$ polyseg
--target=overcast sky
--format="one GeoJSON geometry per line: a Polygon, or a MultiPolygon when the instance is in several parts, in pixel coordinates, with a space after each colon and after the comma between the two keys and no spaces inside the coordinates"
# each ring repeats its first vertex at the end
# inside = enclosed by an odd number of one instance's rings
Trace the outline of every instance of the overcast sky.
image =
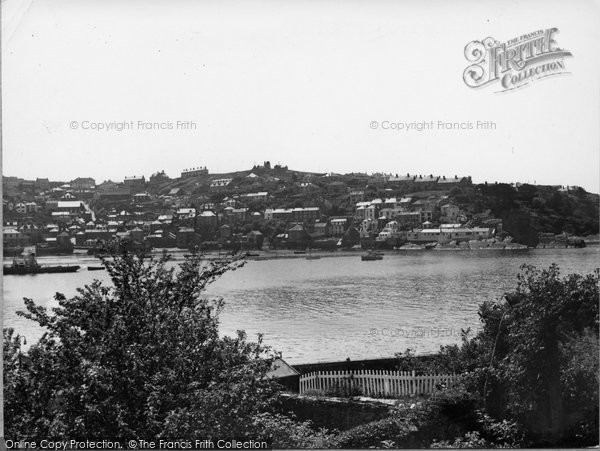
{"type": "Polygon", "coordinates": [[[475,182],[492,181],[579,185],[591,191],[599,192],[600,75],[598,13],[591,1],[480,1],[463,3],[440,1],[182,1],[63,0],[43,1],[3,0],[2,4],[3,170],[5,175],[71,180],[79,175],[118,181],[129,175],[147,175],[163,168],[172,178],[186,168],[206,165],[211,172],[242,170],[267,160],[307,171],[416,173],[472,176],[475,182]],[[496,93],[500,86],[474,89],[465,86],[462,75],[468,64],[463,54],[466,43],[491,36],[503,42],[533,31],[557,26],[557,43],[575,55],[565,60],[569,74],[546,78],[514,92],[496,93]],[[494,121],[496,130],[404,131],[382,130],[382,122],[429,121],[460,122],[494,121]],[[132,129],[99,131],[82,127],[114,122],[134,122],[132,129]],[[137,121],[173,123],[172,130],[139,130],[137,121]],[[196,129],[176,130],[177,121],[195,121],[196,129]]]}

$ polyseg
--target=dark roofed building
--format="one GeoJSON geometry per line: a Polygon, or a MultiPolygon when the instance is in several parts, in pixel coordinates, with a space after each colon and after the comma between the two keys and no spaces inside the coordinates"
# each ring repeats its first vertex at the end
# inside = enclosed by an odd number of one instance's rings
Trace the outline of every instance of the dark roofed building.
{"type": "Polygon", "coordinates": [[[70,182],[71,187],[75,190],[93,190],[95,187],[95,181],[93,178],[85,177],[78,177],[70,182]]]}

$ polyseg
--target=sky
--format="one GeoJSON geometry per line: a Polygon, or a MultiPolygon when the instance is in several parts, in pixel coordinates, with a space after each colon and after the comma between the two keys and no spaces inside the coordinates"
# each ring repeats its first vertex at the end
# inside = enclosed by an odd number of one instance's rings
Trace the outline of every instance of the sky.
{"type": "Polygon", "coordinates": [[[161,169],[174,178],[187,168],[205,166],[213,173],[243,170],[268,160],[298,170],[321,172],[374,172],[472,176],[474,182],[519,182],[581,186],[592,192],[600,192],[599,5],[590,1],[472,1],[458,2],[365,0],[249,1],[62,0],[44,1],[2,0],[2,60],[3,174],[28,178],[44,177],[66,181],[79,177],[118,181],[129,175],[149,175],[161,169]],[[574,54],[565,60],[567,74],[538,80],[523,89],[498,93],[499,85],[473,89],[463,82],[466,44],[492,36],[502,43],[535,30],[558,27],[557,43],[574,54]],[[462,123],[492,122],[493,129],[397,130],[390,124],[428,122],[462,123]]]}

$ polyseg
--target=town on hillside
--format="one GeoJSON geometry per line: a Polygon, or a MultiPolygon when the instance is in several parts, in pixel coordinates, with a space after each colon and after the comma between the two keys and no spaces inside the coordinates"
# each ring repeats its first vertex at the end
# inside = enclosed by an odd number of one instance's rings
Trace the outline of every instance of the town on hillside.
{"type": "Polygon", "coordinates": [[[470,176],[399,173],[349,173],[345,174],[301,172],[267,162],[250,170],[212,175],[206,167],[184,169],[178,178],[171,178],[161,171],[149,176],[127,176],[122,182],[104,181],[100,183],[89,177],[78,177],[69,181],[51,181],[47,178],[28,180],[16,177],[3,177],[4,253],[6,257],[20,253],[27,247],[35,246],[37,255],[62,255],[85,249],[91,254],[118,244],[144,251],[169,248],[211,250],[289,250],[386,249],[449,249],[551,247],[581,247],[598,240],[598,195],[588,193],[578,186],[549,186],[493,183],[473,184],[470,176]]]}

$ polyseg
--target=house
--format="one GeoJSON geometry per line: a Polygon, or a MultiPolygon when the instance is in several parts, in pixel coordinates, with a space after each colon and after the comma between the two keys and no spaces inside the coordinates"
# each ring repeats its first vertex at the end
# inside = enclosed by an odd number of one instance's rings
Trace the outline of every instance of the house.
{"type": "Polygon", "coordinates": [[[421,219],[422,222],[427,222],[432,220],[433,218],[433,211],[428,209],[424,210],[422,210],[420,211],[421,219]]]}
{"type": "Polygon", "coordinates": [[[196,209],[194,208],[189,207],[185,208],[180,208],[175,212],[174,217],[181,220],[182,219],[193,219],[196,215],[196,209]]]}
{"type": "Polygon", "coordinates": [[[331,225],[331,234],[334,236],[343,236],[346,230],[347,222],[348,222],[346,218],[337,218],[335,219],[331,219],[330,223],[331,225]]]}
{"type": "Polygon", "coordinates": [[[311,233],[311,237],[314,238],[321,238],[326,237],[330,235],[330,224],[327,222],[315,222],[313,226],[313,233],[311,233]]]}
{"type": "Polygon", "coordinates": [[[123,185],[130,190],[131,194],[132,193],[140,192],[145,190],[146,181],[144,176],[139,177],[137,176],[125,177],[123,185]]]}
{"type": "Polygon", "coordinates": [[[243,207],[245,208],[233,208],[230,212],[230,217],[233,222],[244,222],[248,218],[249,212],[248,208],[243,207]]]}
{"type": "Polygon", "coordinates": [[[440,208],[441,212],[441,220],[448,222],[456,222],[456,221],[460,215],[460,211],[459,207],[449,203],[441,206],[440,208]]]}
{"type": "Polygon", "coordinates": [[[267,373],[266,376],[275,380],[289,391],[297,393],[299,392],[300,373],[281,358],[277,358],[272,361],[271,367],[267,373]]]}
{"type": "Polygon", "coordinates": [[[190,227],[182,227],[177,231],[176,238],[176,244],[178,248],[182,249],[186,249],[195,244],[195,230],[190,227]]]}
{"type": "Polygon", "coordinates": [[[376,241],[386,241],[392,239],[396,239],[400,238],[403,234],[400,228],[400,224],[396,221],[389,221],[385,226],[376,238],[376,241]]]}
{"type": "Polygon", "coordinates": [[[471,177],[459,177],[456,175],[452,177],[447,178],[444,176],[439,179],[437,183],[444,186],[445,187],[449,187],[466,184],[469,184],[471,180],[471,177]]]}
{"type": "Polygon", "coordinates": [[[59,201],[47,202],[46,207],[49,211],[58,212],[69,215],[73,215],[73,216],[84,213],[86,209],[82,202],[78,200],[68,200],[63,201],[61,200],[59,201]]]}
{"type": "Polygon", "coordinates": [[[255,193],[248,193],[241,196],[246,200],[250,202],[262,202],[267,201],[268,197],[268,193],[266,192],[259,192],[255,193]]]}
{"type": "Polygon", "coordinates": [[[421,217],[421,213],[418,211],[414,212],[402,212],[398,213],[395,217],[401,227],[409,227],[407,228],[415,227],[419,227],[422,222],[421,217]]]}
{"type": "Polygon", "coordinates": [[[351,190],[349,194],[349,198],[350,202],[354,203],[363,201],[364,199],[364,191],[360,190],[351,190]]]}
{"type": "Polygon", "coordinates": [[[15,205],[15,211],[17,211],[17,213],[24,214],[28,214],[37,212],[39,208],[37,204],[34,202],[20,202],[15,205]]]}
{"type": "Polygon", "coordinates": [[[143,189],[145,186],[146,181],[144,176],[139,177],[137,176],[132,176],[128,177],[125,177],[123,184],[127,187],[137,190],[139,189],[143,189]]]}
{"type": "Polygon", "coordinates": [[[295,221],[314,221],[320,217],[320,211],[319,207],[308,207],[304,208],[292,208],[292,219],[295,221]]]}
{"type": "Polygon", "coordinates": [[[144,202],[149,200],[150,199],[150,195],[146,192],[142,192],[144,193],[138,193],[133,196],[135,202],[144,202]]]}
{"type": "Polygon", "coordinates": [[[451,241],[456,241],[457,243],[490,238],[493,236],[493,229],[489,228],[469,228],[461,227],[445,228],[442,227],[438,228],[434,228],[418,230],[407,233],[407,240],[411,242],[420,243],[435,242],[442,243],[447,243],[451,241]]]}
{"type": "Polygon", "coordinates": [[[3,245],[5,249],[10,248],[25,246],[29,245],[30,241],[29,237],[22,233],[16,228],[11,227],[7,227],[3,229],[3,245]]]}
{"type": "Polygon", "coordinates": [[[103,182],[96,187],[98,191],[112,191],[117,189],[118,188],[118,184],[110,180],[108,180],[103,182]]]}
{"type": "Polygon", "coordinates": [[[255,231],[253,230],[246,235],[246,243],[248,247],[248,248],[260,250],[261,249],[263,244],[264,238],[263,234],[259,231],[255,231]]]}
{"type": "Polygon", "coordinates": [[[288,237],[290,242],[296,244],[298,248],[304,248],[308,243],[309,236],[306,230],[302,224],[297,224],[290,228],[287,232],[288,237]]]}
{"type": "Polygon", "coordinates": [[[198,215],[197,216],[197,220],[198,224],[203,225],[205,225],[211,227],[216,227],[217,223],[217,217],[215,213],[211,211],[203,211],[198,215]]]}
{"type": "Polygon", "coordinates": [[[25,236],[29,238],[29,242],[32,243],[36,243],[39,239],[40,234],[39,233],[39,229],[36,225],[32,224],[24,224],[18,228],[19,232],[25,236]]]}
{"type": "Polygon", "coordinates": [[[50,189],[50,182],[48,178],[36,178],[34,185],[35,189],[38,190],[45,191],[50,189]]]}
{"type": "Polygon", "coordinates": [[[424,176],[420,175],[417,177],[415,177],[414,182],[417,183],[428,183],[437,184],[438,180],[439,180],[439,176],[434,176],[431,174],[428,176],[422,177],[424,176]]]}
{"type": "Polygon", "coordinates": [[[397,184],[413,182],[414,181],[416,176],[414,175],[410,175],[410,173],[405,174],[407,175],[400,175],[400,176],[397,174],[388,178],[388,182],[391,183],[397,184]]]}
{"type": "Polygon", "coordinates": [[[108,189],[108,186],[101,190],[98,189],[95,196],[97,199],[107,201],[117,202],[130,199],[131,195],[131,189],[128,187],[118,187],[114,189],[108,189]]]}
{"type": "Polygon", "coordinates": [[[231,183],[233,179],[231,178],[225,178],[221,179],[216,179],[211,181],[210,187],[211,189],[216,190],[225,188],[231,183]]]}
{"type": "Polygon", "coordinates": [[[85,177],[78,177],[70,182],[71,187],[76,191],[91,190],[95,189],[95,181],[93,178],[85,177]]]}

